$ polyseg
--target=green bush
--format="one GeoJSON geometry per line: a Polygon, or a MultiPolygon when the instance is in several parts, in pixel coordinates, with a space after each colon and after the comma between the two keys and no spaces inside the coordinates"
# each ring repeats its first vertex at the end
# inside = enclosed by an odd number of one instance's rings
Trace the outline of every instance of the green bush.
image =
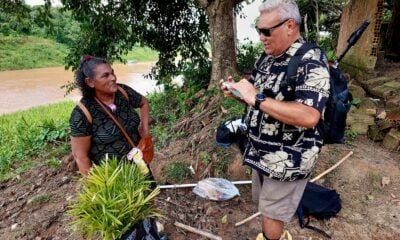
{"type": "Polygon", "coordinates": [[[246,73],[251,72],[251,71],[254,67],[254,65],[259,56],[261,56],[263,49],[261,43],[254,43],[250,41],[239,45],[237,57],[237,67],[239,72],[242,73],[246,73]]]}

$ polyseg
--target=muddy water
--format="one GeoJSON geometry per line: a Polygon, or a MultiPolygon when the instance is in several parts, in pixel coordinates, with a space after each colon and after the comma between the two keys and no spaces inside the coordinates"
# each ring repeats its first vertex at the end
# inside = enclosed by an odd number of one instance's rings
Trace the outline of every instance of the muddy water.
{"type": "MultiPolygon", "coordinates": [[[[45,105],[61,101],[70,100],[79,100],[80,94],[78,90],[73,90],[75,91],[64,98],[65,89],[59,88],[68,82],[73,80],[73,72],[69,71],[65,71],[63,67],[53,67],[51,68],[45,68],[25,70],[9,71],[0,71],[0,114],[8,113],[26,109],[36,106],[45,105]]],[[[156,86],[155,80],[145,79],[143,75],[150,71],[152,64],[150,61],[144,63],[137,63],[124,65],[122,64],[114,64],[113,67],[117,77],[118,82],[127,84],[140,93],[144,95],[160,88],[156,86]]]]}

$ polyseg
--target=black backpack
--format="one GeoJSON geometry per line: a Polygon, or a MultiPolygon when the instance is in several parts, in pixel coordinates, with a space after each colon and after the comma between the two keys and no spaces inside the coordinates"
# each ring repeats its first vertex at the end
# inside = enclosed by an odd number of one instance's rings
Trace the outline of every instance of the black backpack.
{"type": "Polygon", "coordinates": [[[327,238],[331,238],[328,234],[323,231],[322,230],[310,225],[310,216],[320,220],[324,219],[328,219],[335,216],[341,209],[341,201],[340,196],[335,190],[331,190],[308,181],[304,192],[302,198],[296,211],[299,221],[301,228],[308,228],[313,230],[323,235],[327,238]]]}
{"type": "MultiPolygon", "coordinates": [[[[346,122],[347,114],[350,109],[352,100],[352,96],[348,89],[347,82],[342,72],[335,66],[329,66],[330,80],[330,95],[326,105],[325,113],[318,124],[317,128],[322,137],[324,144],[339,143],[344,143],[344,138],[346,126],[346,122]]],[[[311,49],[320,48],[316,45],[311,43],[304,43],[296,52],[289,62],[286,81],[282,81],[282,84],[287,84],[295,90],[297,77],[297,69],[305,53],[311,49]]]]}

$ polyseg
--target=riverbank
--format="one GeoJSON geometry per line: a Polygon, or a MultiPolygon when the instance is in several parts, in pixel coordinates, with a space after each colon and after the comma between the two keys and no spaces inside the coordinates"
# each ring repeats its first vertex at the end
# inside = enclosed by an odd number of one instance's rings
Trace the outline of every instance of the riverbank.
{"type": "Polygon", "coordinates": [[[27,69],[58,66],[62,66],[65,57],[67,56],[68,48],[63,44],[58,43],[53,40],[41,38],[33,36],[4,36],[0,35],[0,57],[0,71],[12,70],[27,69]]]}
{"type": "MultiPolygon", "coordinates": [[[[0,71],[16,70],[40,68],[64,66],[64,60],[67,55],[69,50],[66,45],[58,43],[51,39],[47,39],[34,36],[5,36],[0,34],[0,59],[0,71]]],[[[147,47],[135,46],[127,55],[122,57],[124,60],[132,62],[139,62],[156,61],[159,53],[147,47]]]]}

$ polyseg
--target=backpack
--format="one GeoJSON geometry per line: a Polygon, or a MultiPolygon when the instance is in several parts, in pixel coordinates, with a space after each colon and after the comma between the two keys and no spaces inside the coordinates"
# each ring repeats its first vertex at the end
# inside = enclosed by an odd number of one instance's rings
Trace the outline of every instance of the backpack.
{"type": "MultiPolygon", "coordinates": [[[[330,82],[330,92],[325,111],[323,116],[317,125],[317,128],[322,137],[324,144],[340,143],[344,143],[344,138],[346,126],[346,118],[351,106],[352,96],[348,88],[346,78],[337,66],[333,65],[329,66],[330,82]]],[[[305,53],[311,49],[320,48],[316,45],[311,43],[304,43],[296,52],[289,62],[286,81],[282,81],[282,84],[287,84],[291,86],[295,89],[297,77],[297,69],[305,53]]]]}
{"type": "Polygon", "coordinates": [[[320,233],[326,237],[330,239],[331,237],[326,233],[322,230],[310,225],[310,216],[320,220],[326,219],[330,219],[331,217],[335,217],[337,213],[341,210],[341,201],[340,196],[335,190],[331,190],[311,182],[308,182],[304,192],[302,198],[296,211],[297,217],[298,215],[299,223],[301,228],[308,228],[320,233]]]}
{"type": "Polygon", "coordinates": [[[247,127],[245,123],[243,122],[243,118],[236,117],[232,117],[231,119],[225,122],[222,122],[218,127],[216,132],[216,136],[215,143],[220,146],[223,147],[227,147],[231,145],[233,143],[237,144],[241,153],[243,153],[245,149],[247,142],[247,127]]]}

